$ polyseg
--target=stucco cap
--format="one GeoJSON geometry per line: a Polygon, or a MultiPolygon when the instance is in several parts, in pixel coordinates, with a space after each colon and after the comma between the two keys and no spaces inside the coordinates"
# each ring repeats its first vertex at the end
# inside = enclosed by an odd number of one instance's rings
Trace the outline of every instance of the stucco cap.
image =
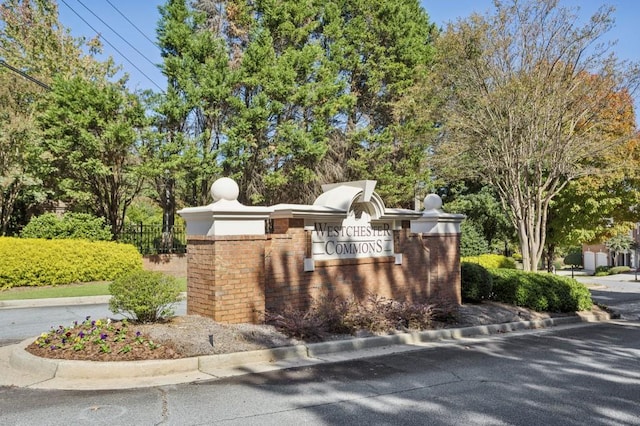
{"type": "Polygon", "coordinates": [[[376,219],[384,215],[385,209],[383,201],[375,191],[376,180],[362,180],[360,181],[355,181],[324,185],[322,186],[323,192],[313,203],[314,206],[323,206],[345,212],[350,212],[353,203],[368,203],[372,208],[372,217],[376,219]]]}
{"type": "Polygon", "coordinates": [[[232,179],[227,177],[223,177],[216,180],[211,186],[210,192],[212,197],[215,202],[222,200],[233,201],[237,201],[239,193],[239,187],[236,182],[232,179]]]}
{"type": "Polygon", "coordinates": [[[424,199],[423,203],[425,212],[426,211],[433,210],[441,210],[442,206],[442,201],[441,197],[436,194],[431,193],[433,194],[428,194],[424,199]]]}

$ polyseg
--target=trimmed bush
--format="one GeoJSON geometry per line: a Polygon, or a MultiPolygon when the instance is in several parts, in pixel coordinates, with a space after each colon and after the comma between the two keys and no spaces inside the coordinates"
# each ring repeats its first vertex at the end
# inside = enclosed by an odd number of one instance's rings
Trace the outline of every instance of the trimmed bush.
{"type": "Polygon", "coordinates": [[[493,268],[516,269],[516,265],[513,258],[506,257],[502,255],[494,254],[484,254],[484,255],[468,257],[462,257],[460,262],[466,262],[478,264],[488,269],[493,268]]]}
{"type": "Polygon", "coordinates": [[[593,304],[590,293],[586,287],[572,278],[550,274],[504,269],[490,269],[489,272],[493,279],[493,294],[492,299],[501,302],[529,308],[537,311],[570,312],[585,310],[590,310],[593,304]]]}
{"type": "Polygon", "coordinates": [[[611,267],[608,272],[609,275],[614,275],[622,273],[630,272],[631,268],[628,266],[614,266],[616,267],[611,267]]]}
{"type": "Polygon", "coordinates": [[[159,272],[145,271],[136,271],[119,278],[109,285],[109,291],[112,296],[109,303],[109,309],[116,314],[123,314],[131,319],[143,322],[156,322],[174,314],[173,305],[180,300],[180,286],[176,278],[159,272]]]}
{"type": "Polygon", "coordinates": [[[112,235],[103,218],[96,217],[90,214],[78,213],[67,213],[61,218],[57,215],[53,213],[46,213],[40,216],[35,217],[25,226],[20,235],[24,238],[67,239],[84,239],[92,241],[108,241],[112,239],[112,235]]]}
{"type": "Polygon", "coordinates": [[[84,240],[53,240],[0,237],[0,289],[22,286],[36,286],[68,284],[77,282],[108,281],[115,279],[129,272],[142,269],[142,258],[136,248],[130,245],[113,242],[101,241],[92,242],[84,240]]]}
{"type": "Polygon", "coordinates": [[[610,267],[608,266],[599,266],[597,267],[596,267],[594,275],[597,276],[605,276],[609,275],[609,271],[610,267]]]}
{"type": "Polygon", "coordinates": [[[580,252],[575,252],[575,251],[570,253],[566,256],[565,257],[563,261],[565,265],[570,265],[576,267],[581,267],[583,266],[583,262],[582,253],[580,252]]]}
{"type": "Polygon", "coordinates": [[[493,282],[491,274],[482,266],[476,263],[462,262],[461,265],[461,294],[463,302],[472,302],[476,303],[490,298],[492,293],[493,282]]]}

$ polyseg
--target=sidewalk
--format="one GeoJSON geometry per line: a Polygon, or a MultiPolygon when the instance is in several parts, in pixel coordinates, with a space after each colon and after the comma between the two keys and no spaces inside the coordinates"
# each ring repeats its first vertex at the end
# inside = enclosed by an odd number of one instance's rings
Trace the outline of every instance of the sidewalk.
{"type": "MultiPolygon", "coordinates": [[[[445,344],[455,344],[456,340],[513,332],[517,334],[529,330],[560,326],[565,327],[582,326],[586,323],[611,319],[607,315],[582,314],[578,316],[551,318],[535,321],[526,321],[450,329],[445,329],[334,341],[227,354],[211,355],[171,360],[161,360],[117,362],[76,361],[39,358],[23,350],[34,340],[28,339],[20,343],[0,348],[0,386],[12,386],[45,389],[73,389],[77,390],[122,389],[194,382],[275,370],[371,357],[415,350],[445,344]]],[[[33,306],[52,306],[47,303],[63,303],[49,299],[24,301],[22,306],[17,300],[4,308],[33,306]]],[[[81,298],[83,303],[104,303],[104,295],[88,298],[81,298]]],[[[78,300],[71,300],[72,304],[77,304],[78,300]]]]}

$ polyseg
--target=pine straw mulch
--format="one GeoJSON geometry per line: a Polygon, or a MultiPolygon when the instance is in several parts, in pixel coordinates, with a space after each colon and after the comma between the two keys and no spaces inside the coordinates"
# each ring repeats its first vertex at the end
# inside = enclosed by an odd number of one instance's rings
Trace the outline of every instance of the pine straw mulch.
{"type": "Polygon", "coordinates": [[[164,359],[172,359],[196,356],[247,351],[298,344],[302,342],[290,338],[279,332],[273,326],[249,324],[221,324],[210,319],[192,315],[173,317],[163,322],[148,324],[139,324],[129,321],[101,319],[95,320],[88,318],[81,323],[75,323],[68,327],[60,326],[42,334],[26,348],[28,352],[39,357],[70,360],[121,361],[164,359]]]}
{"type": "MultiPolygon", "coordinates": [[[[173,317],[164,322],[149,324],[139,324],[129,321],[103,319],[95,320],[89,318],[66,327],[61,325],[39,336],[26,350],[32,354],[40,357],[57,359],[103,361],[123,361],[167,359],[247,351],[300,344],[304,342],[286,336],[271,325],[239,324],[220,324],[209,318],[190,315],[173,317]]],[[[434,328],[448,328],[533,320],[573,314],[554,314],[537,312],[524,308],[498,303],[487,302],[480,304],[466,304],[459,307],[457,321],[445,324],[434,324],[434,328]]],[[[330,340],[350,338],[355,336],[328,336],[330,340]]]]}

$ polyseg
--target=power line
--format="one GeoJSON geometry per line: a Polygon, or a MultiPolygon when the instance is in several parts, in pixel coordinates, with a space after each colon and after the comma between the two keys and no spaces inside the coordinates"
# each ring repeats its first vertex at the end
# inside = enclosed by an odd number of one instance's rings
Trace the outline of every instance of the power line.
{"type": "Polygon", "coordinates": [[[163,89],[137,66],[125,55],[118,49],[105,37],[88,22],[64,0],[59,0],[64,4],[90,28],[101,38],[115,51],[149,81],[161,91],[163,91],[163,89]]]}
{"type": "Polygon", "coordinates": [[[156,42],[152,40],[138,27],[125,15],[114,5],[108,0],[105,1],[119,14],[134,28],[147,40],[156,47],[159,47],[156,42]]]}
{"type": "Polygon", "coordinates": [[[14,67],[5,62],[4,60],[0,59],[0,65],[5,67],[14,72],[20,75],[26,79],[42,87],[47,90],[51,90],[51,87],[39,80],[14,67]]]}
{"type": "Polygon", "coordinates": [[[106,22],[90,9],[80,0],[77,0],[80,5],[81,5],[88,11],[103,24],[108,28],[130,47],[138,53],[142,57],[153,66],[158,66],[154,62],[147,57],[128,41],[106,22]]]}

